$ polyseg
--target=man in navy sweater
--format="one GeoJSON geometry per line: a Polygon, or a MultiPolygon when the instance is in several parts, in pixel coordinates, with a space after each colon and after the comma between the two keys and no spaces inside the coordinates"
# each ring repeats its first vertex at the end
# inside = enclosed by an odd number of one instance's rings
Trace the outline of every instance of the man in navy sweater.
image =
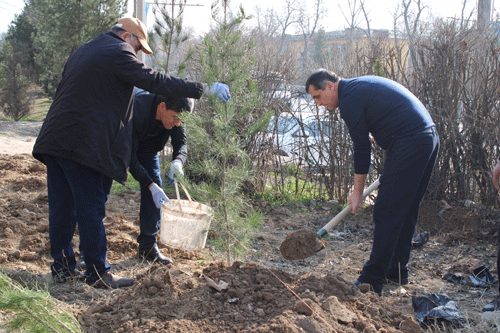
{"type": "Polygon", "coordinates": [[[408,284],[408,264],[413,237],[418,217],[419,207],[427,188],[439,150],[439,138],[434,124],[424,105],[408,90],[398,83],[381,77],[367,76],[344,80],[334,73],[322,69],[310,75],[305,85],[306,90],[319,106],[324,106],[331,110],[340,109],[340,115],[347,125],[354,146],[354,186],[347,203],[352,205],[352,213],[362,206],[363,200],[362,195],[371,161],[371,146],[369,134],[373,136],[377,144],[387,152],[373,213],[375,226],[373,245],[370,256],[354,285],[369,284],[380,296],[384,283],[390,281],[400,284],[408,284]]]}
{"type": "Polygon", "coordinates": [[[160,173],[160,165],[158,152],[162,150],[170,137],[173,149],[172,164],[169,174],[169,179],[173,184],[177,176],[183,176],[183,165],[187,158],[187,143],[185,129],[180,126],[180,112],[190,112],[193,108],[193,99],[184,98],[166,97],[145,92],[136,93],[135,104],[135,110],[139,111],[134,114],[133,122],[134,126],[131,160],[129,170],[133,177],[140,182],[141,190],[140,221],[140,234],[137,239],[139,244],[138,254],[139,259],[166,264],[172,263],[171,259],[160,253],[156,242],[156,238],[160,225],[161,216],[160,212],[161,202],[169,200],[162,190],[162,181],[160,173]],[[157,188],[156,197],[153,188],[157,188]]]}

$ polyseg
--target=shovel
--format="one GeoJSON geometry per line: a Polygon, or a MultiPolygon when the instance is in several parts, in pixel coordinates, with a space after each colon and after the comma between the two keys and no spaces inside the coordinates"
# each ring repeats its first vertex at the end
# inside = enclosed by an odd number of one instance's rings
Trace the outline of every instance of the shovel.
{"type": "MultiPolygon", "coordinates": [[[[325,248],[327,243],[321,238],[325,235],[344,218],[350,213],[353,205],[349,204],[339,213],[334,217],[321,229],[316,233],[308,228],[303,228],[288,235],[282,243],[280,247],[280,252],[285,259],[292,260],[304,259],[316,253],[325,248]]],[[[363,192],[363,200],[379,186],[379,178],[373,183],[363,192]]]]}

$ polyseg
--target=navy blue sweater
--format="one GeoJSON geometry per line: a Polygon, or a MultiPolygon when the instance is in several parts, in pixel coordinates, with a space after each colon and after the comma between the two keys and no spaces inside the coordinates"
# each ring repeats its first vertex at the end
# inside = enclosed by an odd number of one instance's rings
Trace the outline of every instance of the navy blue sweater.
{"type": "Polygon", "coordinates": [[[351,79],[342,79],[339,84],[338,92],[340,113],[347,125],[354,145],[354,168],[356,174],[367,174],[370,166],[371,152],[371,144],[369,138],[370,132],[378,145],[385,150],[389,149],[392,143],[399,138],[418,133],[434,125],[429,113],[422,103],[408,89],[396,82],[385,78],[374,76],[364,76],[351,79]]]}

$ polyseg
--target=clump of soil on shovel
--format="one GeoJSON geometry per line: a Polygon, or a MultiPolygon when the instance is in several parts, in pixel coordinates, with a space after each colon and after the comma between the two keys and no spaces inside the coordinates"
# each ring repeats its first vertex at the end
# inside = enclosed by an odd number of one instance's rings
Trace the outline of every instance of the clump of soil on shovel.
{"type": "Polygon", "coordinates": [[[302,228],[288,235],[282,243],[280,247],[280,251],[283,257],[288,260],[295,260],[304,259],[315,254],[325,248],[327,243],[317,235],[317,233],[312,230],[308,228],[302,228]]]}

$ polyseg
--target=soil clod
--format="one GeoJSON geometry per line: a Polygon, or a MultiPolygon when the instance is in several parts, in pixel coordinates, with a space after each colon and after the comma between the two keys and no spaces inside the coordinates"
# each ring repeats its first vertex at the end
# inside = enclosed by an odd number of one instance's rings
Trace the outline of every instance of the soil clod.
{"type": "Polygon", "coordinates": [[[317,235],[317,233],[312,230],[308,228],[302,228],[288,235],[282,243],[280,247],[280,251],[283,257],[288,260],[295,260],[304,259],[311,256],[325,248],[327,243],[317,235]]]}

